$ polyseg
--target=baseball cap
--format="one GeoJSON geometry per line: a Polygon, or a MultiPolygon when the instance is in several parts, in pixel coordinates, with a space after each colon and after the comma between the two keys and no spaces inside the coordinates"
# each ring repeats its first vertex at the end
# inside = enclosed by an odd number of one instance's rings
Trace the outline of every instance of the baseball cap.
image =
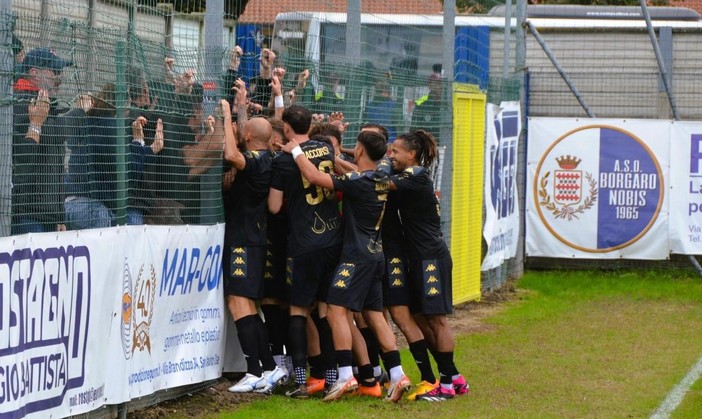
{"type": "Polygon", "coordinates": [[[74,64],[70,61],[62,59],[51,50],[46,48],[39,48],[31,50],[27,53],[22,63],[22,70],[26,73],[29,69],[34,68],[50,69],[56,71],[62,71],[64,67],[73,65],[74,64]]]}

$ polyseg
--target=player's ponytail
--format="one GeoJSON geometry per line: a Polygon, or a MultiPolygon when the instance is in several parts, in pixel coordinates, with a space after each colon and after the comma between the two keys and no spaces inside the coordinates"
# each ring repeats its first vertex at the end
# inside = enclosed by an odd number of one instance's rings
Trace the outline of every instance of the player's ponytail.
{"type": "Polygon", "coordinates": [[[418,130],[414,133],[421,139],[422,145],[422,158],[419,163],[424,167],[429,168],[438,157],[438,144],[436,138],[430,133],[424,130],[418,130]]]}
{"type": "Polygon", "coordinates": [[[425,130],[416,130],[398,137],[405,141],[409,150],[414,150],[416,154],[416,160],[418,164],[424,167],[429,168],[438,156],[438,144],[434,136],[425,130]]]}

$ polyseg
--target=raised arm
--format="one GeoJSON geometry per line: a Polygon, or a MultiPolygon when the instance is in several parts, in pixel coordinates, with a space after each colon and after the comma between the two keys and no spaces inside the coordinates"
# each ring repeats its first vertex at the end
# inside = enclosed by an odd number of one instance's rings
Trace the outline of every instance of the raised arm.
{"type": "Polygon", "coordinates": [[[235,81],[233,88],[235,92],[234,96],[235,100],[235,106],[237,110],[237,136],[234,137],[237,141],[237,144],[243,142],[243,128],[248,120],[248,115],[247,92],[245,82],[240,78],[235,81]]]}
{"type": "Polygon", "coordinates": [[[213,166],[217,163],[221,162],[224,143],[224,137],[223,122],[221,118],[215,118],[210,115],[205,124],[207,128],[207,133],[194,145],[187,146],[183,148],[183,153],[184,161],[190,168],[189,172],[190,176],[194,176],[204,174],[213,166]]]}
{"type": "Polygon", "coordinates": [[[275,111],[274,115],[274,119],[282,119],[282,115],[285,109],[284,100],[282,92],[282,85],[278,76],[274,75],[271,82],[272,94],[274,101],[274,107],[275,111]]]}
{"type": "Polygon", "coordinates": [[[245,158],[239,150],[232,122],[232,118],[229,104],[226,100],[222,99],[220,103],[223,113],[224,139],[225,137],[224,152],[224,159],[231,164],[238,170],[243,170],[246,163],[245,158]]]}

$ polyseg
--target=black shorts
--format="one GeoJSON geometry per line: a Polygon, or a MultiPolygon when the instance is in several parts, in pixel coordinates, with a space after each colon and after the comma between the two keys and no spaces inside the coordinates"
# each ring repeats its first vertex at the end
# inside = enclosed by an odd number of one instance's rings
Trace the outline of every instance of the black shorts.
{"type": "Polygon", "coordinates": [[[383,280],[383,301],[385,307],[398,306],[409,306],[411,302],[409,285],[407,281],[406,263],[402,256],[386,256],[385,263],[385,272],[383,280]]]}
{"type": "Polygon", "coordinates": [[[274,298],[283,301],[288,301],[288,287],[286,283],[286,270],[287,262],[285,245],[284,241],[281,248],[280,244],[277,246],[269,241],[267,247],[264,275],[264,298],[274,298]]]}
{"type": "Polygon", "coordinates": [[[331,281],[326,301],[327,303],[347,308],[355,312],[363,310],[382,311],[382,284],[381,282],[385,265],[384,261],[360,263],[340,263],[337,267],[334,275],[331,281]]]}
{"type": "Polygon", "coordinates": [[[449,314],[453,312],[452,301],[452,260],[449,253],[444,256],[436,259],[424,260],[412,260],[408,261],[408,280],[411,292],[411,298],[410,310],[414,313],[420,313],[426,315],[434,315],[449,314]]]}
{"type": "Polygon", "coordinates": [[[266,252],[266,246],[237,247],[225,246],[226,250],[223,259],[223,269],[225,280],[225,285],[224,289],[225,295],[240,296],[258,300],[263,297],[264,277],[264,272],[266,252]]]}
{"type": "Polygon", "coordinates": [[[330,279],[339,260],[341,249],[341,243],[326,248],[300,255],[293,258],[287,258],[287,277],[286,281],[289,286],[289,301],[291,306],[304,307],[309,307],[316,301],[321,301],[325,303],[330,279]]]}

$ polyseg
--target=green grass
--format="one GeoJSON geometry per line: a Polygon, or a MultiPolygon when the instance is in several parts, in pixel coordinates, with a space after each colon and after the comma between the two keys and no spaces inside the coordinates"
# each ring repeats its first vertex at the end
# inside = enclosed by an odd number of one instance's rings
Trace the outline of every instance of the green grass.
{"type": "MultiPolygon", "coordinates": [[[[315,399],[305,401],[289,400],[282,396],[264,398],[236,406],[235,410],[221,413],[216,417],[297,418],[336,418],[399,417],[428,418],[459,417],[516,418],[648,418],[670,390],[688,371],[702,355],[702,280],[687,273],[669,272],[631,272],[621,273],[580,271],[575,272],[529,272],[517,284],[519,298],[505,304],[503,308],[484,321],[492,326],[480,332],[457,337],[456,361],[460,370],[465,373],[471,385],[471,394],[440,404],[427,404],[404,401],[396,405],[360,398],[346,398],[334,403],[324,403],[315,399]]],[[[673,418],[699,418],[702,404],[702,384],[698,381],[673,418]]],[[[403,365],[413,380],[417,381],[417,371],[408,352],[403,350],[403,365]]]]}
{"type": "Polygon", "coordinates": [[[698,418],[702,415],[702,380],[698,380],[692,387],[687,396],[676,410],[671,416],[671,419],[698,418]]]}

